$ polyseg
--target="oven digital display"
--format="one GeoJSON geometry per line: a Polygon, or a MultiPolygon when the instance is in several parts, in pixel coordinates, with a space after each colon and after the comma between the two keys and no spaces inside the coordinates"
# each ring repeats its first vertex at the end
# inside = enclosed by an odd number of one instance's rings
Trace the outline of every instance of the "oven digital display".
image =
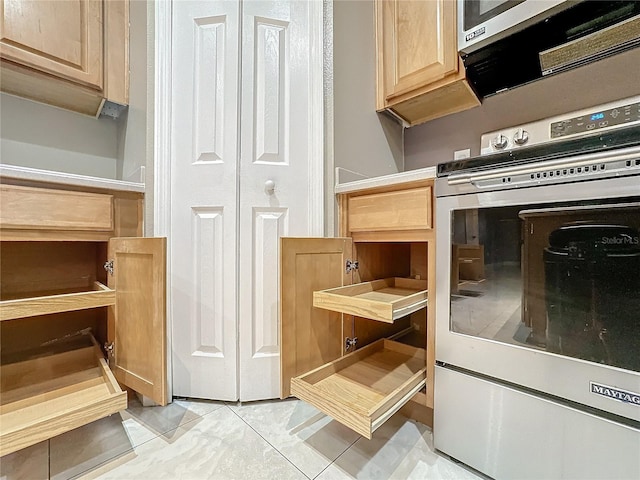
{"type": "Polygon", "coordinates": [[[582,133],[597,129],[619,125],[624,125],[640,122],[640,103],[634,103],[616,107],[598,112],[590,113],[554,122],[550,124],[550,137],[554,138],[582,133]]]}

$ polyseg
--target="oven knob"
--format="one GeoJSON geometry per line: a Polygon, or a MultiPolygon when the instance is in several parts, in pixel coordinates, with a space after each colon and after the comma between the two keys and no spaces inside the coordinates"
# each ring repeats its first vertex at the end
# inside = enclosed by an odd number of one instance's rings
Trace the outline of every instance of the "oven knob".
{"type": "Polygon", "coordinates": [[[508,144],[508,139],[505,135],[499,134],[497,136],[492,139],[492,146],[496,149],[501,150],[506,148],[508,144]]]}
{"type": "Polygon", "coordinates": [[[529,135],[527,131],[521,128],[520,128],[518,129],[517,129],[514,135],[514,142],[518,145],[523,145],[527,143],[529,139],[529,135]]]}

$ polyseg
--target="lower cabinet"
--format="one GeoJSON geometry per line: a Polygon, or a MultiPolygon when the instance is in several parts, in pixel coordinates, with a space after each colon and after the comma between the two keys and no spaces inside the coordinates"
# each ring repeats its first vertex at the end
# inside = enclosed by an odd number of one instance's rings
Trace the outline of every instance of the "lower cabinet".
{"type": "MultiPolygon", "coordinates": [[[[401,222],[389,229],[389,218],[395,218],[393,212],[366,220],[371,230],[363,231],[358,221],[356,230],[349,230],[349,205],[368,205],[376,195],[388,202],[389,192],[387,188],[344,195],[341,201],[341,233],[351,234],[341,238],[282,238],[280,247],[281,269],[281,397],[294,396],[313,405],[321,411],[367,438],[392,415],[410,403],[409,415],[430,425],[433,413],[434,328],[434,287],[435,247],[432,225],[430,188],[424,188],[424,208],[430,210],[421,224],[416,224],[413,216],[408,217],[407,225],[401,222]]],[[[395,187],[395,190],[415,189],[415,185],[395,187]]],[[[382,207],[374,202],[369,208],[376,210],[382,207]]]]}
{"type": "MultiPolygon", "coordinates": [[[[2,211],[0,227],[0,371],[0,457],[127,408],[127,387],[162,404],[166,404],[165,238],[113,237],[114,231],[90,231],[91,225],[79,227],[85,230],[52,230],[50,225],[40,224],[34,214],[20,226],[20,218],[2,211]]],[[[76,199],[78,192],[47,190],[56,203],[66,195],[76,199]]],[[[120,213],[115,214],[114,226],[128,222],[120,213]]],[[[64,219],[65,213],[59,211],[58,219],[64,219]]]]}

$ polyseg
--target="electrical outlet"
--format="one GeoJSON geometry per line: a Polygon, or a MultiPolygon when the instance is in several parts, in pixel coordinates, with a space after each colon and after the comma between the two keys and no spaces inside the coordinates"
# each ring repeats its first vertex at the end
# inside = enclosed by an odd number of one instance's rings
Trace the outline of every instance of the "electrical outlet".
{"type": "Polygon", "coordinates": [[[470,156],[470,149],[463,149],[465,150],[460,150],[454,151],[454,160],[459,160],[467,158],[471,157],[470,156]]]}

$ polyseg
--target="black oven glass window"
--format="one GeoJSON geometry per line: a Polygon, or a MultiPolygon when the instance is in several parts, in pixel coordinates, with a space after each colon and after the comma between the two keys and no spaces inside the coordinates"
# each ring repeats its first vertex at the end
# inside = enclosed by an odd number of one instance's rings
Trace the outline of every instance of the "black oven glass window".
{"type": "Polygon", "coordinates": [[[544,351],[640,372],[640,197],[606,205],[567,205],[553,204],[466,209],[454,211],[452,215],[451,288],[451,331],[544,351]]]}

